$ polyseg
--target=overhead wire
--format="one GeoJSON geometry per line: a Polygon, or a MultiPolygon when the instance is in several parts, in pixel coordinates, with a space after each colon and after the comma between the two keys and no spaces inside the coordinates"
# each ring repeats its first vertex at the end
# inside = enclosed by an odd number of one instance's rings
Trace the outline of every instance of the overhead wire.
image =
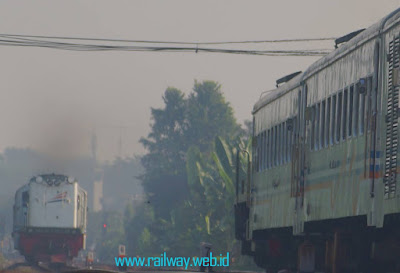
{"type": "Polygon", "coordinates": [[[83,51],[128,51],[151,52],[201,52],[214,53],[237,54],[276,56],[323,56],[331,52],[331,49],[310,49],[288,50],[234,49],[230,48],[211,48],[206,45],[248,44],[251,43],[299,42],[312,41],[320,41],[331,40],[335,38],[319,38],[297,39],[272,40],[254,41],[237,41],[215,42],[199,42],[201,43],[187,42],[159,41],[133,40],[105,39],[99,38],[80,38],[70,37],[48,36],[8,34],[0,34],[0,46],[40,47],[45,48],[50,48],[62,50],[83,51]],[[153,46],[155,44],[182,45],[180,46],[153,46]],[[102,42],[102,44],[90,43],[83,43],[83,41],[102,42]],[[58,41],[56,40],[72,40],[77,42],[72,42],[58,41]],[[124,43],[129,43],[133,45],[127,45],[124,43]],[[113,43],[123,43],[121,44],[115,44],[113,43]]]}
{"type": "Polygon", "coordinates": [[[300,42],[305,42],[324,41],[335,40],[336,37],[307,38],[283,39],[261,40],[255,40],[233,41],[226,41],[198,42],[176,41],[170,41],[148,40],[139,40],[121,39],[99,38],[74,37],[56,36],[30,35],[12,34],[8,34],[0,33],[0,37],[21,38],[30,38],[47,39],[70,40],[95,41],[112,42],[135,43],[161,44],[178,44],[201,45],[212,45],[235,44],[263,43],[277,43],[300,42]]]}

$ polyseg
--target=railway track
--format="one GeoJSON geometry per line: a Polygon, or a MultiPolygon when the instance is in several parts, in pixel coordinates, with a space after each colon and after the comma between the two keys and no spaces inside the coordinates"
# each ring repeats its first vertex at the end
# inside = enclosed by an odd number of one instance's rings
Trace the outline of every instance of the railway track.
{"type": "MultiPolygon", "coordinates": [[[[110,268],[112,266],[98,265],[93,268],[80,268],[72,267],[68,266],[60,268],[49,267],[43,264],[39,265],[32,265],[28,263],[15,263],[0,272],[1,273],[22,273],[20,272],[29,273],[117,273],[121,272],[132,273],[136,273],[143,272],[148,273],[171,272],[180,272],[184,271],[188,273],[200,272],[197,270],[187,270],[176,268],[166,269],[144,268],[135,268],[130,270],[124,271],[119,271],[116,269],[110,268]]],[[[217,273],[260,273],[262,272],[244,271],[220,271],[217,273]]]]}
{"type": "Polygon", "coordinates": [[[26,262],[19,262],[14,264],[0,271],[2,273],[16,273],[23,272],[36,273],[49,272],[53,272],[52,270],[43,266],[39,265],[33,265],[26,262]]]}
{"type": "Polygon", "coordinates": [[[61,266],[41,264],[34,265],[26,262],[18,262],[0,271],[0,273],[18,273],[22,272],[27,273],[54,273],[73,272],[78,269],[70,266],[61,266]]]}

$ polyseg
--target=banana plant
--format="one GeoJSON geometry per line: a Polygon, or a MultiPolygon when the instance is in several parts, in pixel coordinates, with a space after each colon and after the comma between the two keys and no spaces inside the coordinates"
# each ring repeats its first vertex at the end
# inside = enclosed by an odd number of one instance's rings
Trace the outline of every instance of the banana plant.
{"type": "MultiPolygon", "coordinates": [[[[224,232],[231,229],[233,225],[233,206],[235,195],[235,188],[234,184],[236,172],[236,154],[238,149],[249,149],[251,146],[250,141],[245,142],[240,140],[233,143],[225,141],[222,137],[216,137],[214,145],[214,150],[210,156],[204,155],[195,147],[190,148],[187,154],[186,166],[191,197],[191,206],[198,211],[199,219],[204,219],[204,229],[209,234],[216,232],[224,232]]],[[[247,164],[240,164],[240,172],[245,174],[248,170],[243,167],[247,164]]],[[[241,152],[240,157],[241,162],[245,162],[248,159],[241,152]]]]}

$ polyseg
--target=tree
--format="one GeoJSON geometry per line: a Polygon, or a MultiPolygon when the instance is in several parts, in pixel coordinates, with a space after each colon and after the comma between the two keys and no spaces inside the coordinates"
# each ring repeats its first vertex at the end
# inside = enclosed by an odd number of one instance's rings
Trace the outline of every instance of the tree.
{"type": "MultiPolygon", "coordinates": [[[[195,149],[191,150],[187,162],[187,169],[191,195],[191,201],[193,208],[202,207],[197,210],[199,214],[195,218],[201,221],[200,225],[207,231],[208,238],[213,244],[215,248],[224,251],[233,249],[234,245],[234,218],[233,207],[235,195],[235,182],[236,171],[234,167],[236,164],[236,156],[238,149],[244,149],[248,150],[250,147],[250,139],[245,143],[239,138],[229,143],[220,137],[215,137],[214,150],[212,153],[211,160],[207,160],[204,154],[195,149]]],[[[247,164],[247,159],[245,155],[241,153],[239,159],[242,163],[240,165],[240,173],[246,175],[247,169],[243,169],[247,164]]]]}
{"type": "Polygon", "coordinates": [[[185,157],[186,149],[185,134],[187,127],[186,113],[187,111],[187,103],[182,92],[174,88],[168,88],[165,92],[163,98],[165,105],[164,109],[151,109],[153,123],[151,125],[151,131],[147,138],[142,138],[140,141],[149,152],[142,157],[142,163],[145,169],[145,173],[141,176],[142,184],[152,203],[158,216],[168,220],[169,216],[169,209],[165,210],[165,204],[173,205],[182,201],[187,195],[187,189],[185,183],[186,178],[185,167],[185,157]]]}
{"type": "Polygon", "coordinates": [[[143,189],[141,185],[141,181],[137,178],[144,172],[140,162],[140,158],[134,157],[124,159],[118,158],[113,161],[112,164],[107,164],[102,166],[103,172],[103,182],[104,180],[103,189],[105,195],[102,200],[103,209],[110,210],[118,210],[122,212],[123,206],[129,202],[134,198],[143,194],[143,189]]]}
{"type": "Polygon", "coordinates": [[[151,131],[146,139],[142,137],[140,141],[149,152],[142,158],[142,162],[146,170],[151,169],[152,173],[147,172],[146,175],[149,176],[156,175],[160,172],[164,174],[168,173],[174,175],[179,175],[185,172],[182,164],[184,161],[184,156],[187,148],[185,144],[184,137],[187,127],[186,113],[187,105],[184,95],[180,90],[173,88],[169,88],[164,92],[163,100],[165,105],[165,109],[151,109],[151,113],[153,122],[151,125],[151,131]]]}
{"type": "MultiPolygon", "coordinates": [[[[145,169],[144,174],[141,178],[145,192],[149,198],[154,214],[154,219],[140,230],[140,234],[135,234],[138,245],[144,251],[148,252],[151,245],[159,249],[155,253],[169,249],[176,255],[198,255],[198,249],[200,241],[214,239],[226,243],[224,232],[226,232],[229,218],[225,215],[231,212],[231,207],[227,211],[224,207],[233,206],[233,190],[232,181],[226,181],[219,176],[223,173],[216,165],[231,164],[215,156],[216,146],[215,137],[220,136],[229,142],[236,143],[243,131],[237,123],[231,106],[225,99],[218,83],[210,81],[195,82],[193,90],[187,97],[180,91],[174,88],[168,88],[163,95],[164,107],[159,109],[151,109],[152,118],[151,131],[146,138],[142,138],[141,142],[148,151],[142,158],[142,163],[145,169]]],[[[133,219],[138,222],[140,217],[146,217],[138,213],[133,219]]],[[[224,169],[228,176],[232,176],[232,170],[224,169]]],[[[218,145],[224,145],[221,140],[218,145]]]]}
{"type": "Polygon", "coordinates": [[[188,131],[187,135],[189,139],[190,146],[196,146],[203,152],[207,152],[211,151],[215,136],[222,137],[226,139],[232,139],[238,136],[241,131],[240,127],[237,123],[233,114],[233,110],[229,103],[225,99],[221,91],[221,86],[215,82],[211,81],[205,81],[201,83],[195,82],[193,90],[188,99],[188,131]]]}
{"type": "Polygon", "coordinates": [[[180,205],[188,196],[186,165],[186,157],[189,147],[197,147],[203,152],[211,152],[214,138],[219,135],[229,138],[238,135],[240,128],[233,115],[233,110],[222,94],[220,85],[211,81],[205,81],[201,83],[195,82],[193,91],[187,99],[182,92],[174,88],[168,88],[165,92],[163,99],[165,105],[163,109],[151,109],[152,117],[151,131],[147,137],[140,140],[148,152],[142,159],[142,163],[145,169],[145,173],[142,177],[144,189],[150,195],[155,208],[156,215],[169,220],[169,214],[165,210],[165,204],[172,202],[172,207],[180,205]]]}

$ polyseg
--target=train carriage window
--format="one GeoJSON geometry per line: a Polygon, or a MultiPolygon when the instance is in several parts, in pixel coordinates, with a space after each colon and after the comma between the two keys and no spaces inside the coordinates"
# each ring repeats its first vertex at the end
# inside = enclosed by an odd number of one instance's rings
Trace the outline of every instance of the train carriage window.
{"type": "Polygon", "coordinates": [[[259,173],[260,169],[261,153],[261,133],[259,133],[257,139],[257,170],[259,173]]]}
{"type": "Polygon", "coordinates": [[[285,140],[285,136],[284,123],[281,123],[281,135],[282,139],[281,144],[281,164],[284,164],[284,154],[285,140]]]}
{"type": "Polygon", "coordinates": [[[280,148],[279,144],[280,146],[280,140],[281,142],[280,135],[280,126],[278,125],[276,125],[276,148],[275,146],[276,152],[276,166],[279,166],[279,158],[280,154],[279,152],[280,148]]]}
{"type": "Polygon", "coordinates": [[[275,148],[276,140],[275,131],[275,127],[272,127],[271,132],[272,137],[271,150],[271,167],[274,167],[275,165],[275,148]]]}
{"type": "Polygon", "coordinates": [[[263,153],[262,151],[263,155],[263,162],[262,166],[263,170],[265,170],[266,156],[266,132],[264,129],[263,136],[263,153]]]}
{"type": "Polygon", "coordinates": [[[366,94],[360,94],[359,111],[359,123],[360,128],[359,129],[360,135],[362,135],[364,134],[365,120],[365,108],[366,94]]]}
{"type": "Polygon", "coordinates": [[[272,127],[271,130],[271,138],[269,155],[270,157],[270,166],[272,169],[273,165],[273,155],[274,139],[274,132],[272,127]]]}
{"type": "Polygon", "coordinates": [[[279,126],[280,130],[280,146],[279,144],[280,148],[279,156],[280,158],[279,162],[282,166],[283,162],[283,149],[284,137],[283,124],[282,122],[279,126]]]}
{"type": "Polygon", "coordinates": [[[267,130],[265,130],[264,133],[264,144],[263,155],[264,153],[263,160],[263,167],[264,171],[266,169],[267,161],[267,130]]]}
{"type": "Polygon", "coordinates": [[[263,160],[262,167],[264,171],[266,169],[267,153],[267,132],[265,129],[263,132],[263,160]]]}
{"type": "Polygon", "coordinates": [[[281,165],[281,145],[282,141],[281,128],[281,124],[280,124],[277,126],[278,130],[278,145],[277,150],[278,148],[277,159],[277,164],[278,166],[281,165]]]}
{"type": "Polygon", "coordinates": [[[258,160],[259,168],[260,173],[262,170],[262,154],[263,138],[263,134],[262,131],[259,135],[259,162],[258,160]]]}
{"type": "Polygon", "coordinates": [[[281,154],[280,152],[281,148],[280,150],[281,146],[280,148],[281,144],[280,146],[282,140],[281,137],[281,128],[280,124],[278,125],[277,126],[277,166],[281,165],[280,164],[280,160],[281,154]]]}
{"type": "Polygon", "coordinates": [[[259,135],[257,135],[256,138],[255,156],[255,167],[257,173],[258,171],[258,160],[259,144],[259,135]]]}
{"type": "Polygon", "coordinates": [[[287,142],[288,140],[287,154],[288,162],[290,162],[291,158],[292,141],[293,129],[293,127],[292,130],[288,130],[288,138],[287,142]]]}
{"type": "Polygon", "coordinates": [[[283,122],[282,126],[283,134],[283,144],[282,149],[283,163],[285,164],[287,161],[286,151],[287,149],[287,134],[288,132],[286,127],[286,122],[283,122]]]}
{"type": "Polygon", "coordinates": [[[265,133],[265,144],[264,148],[265,150],[264,154],[265,152],[264,161],[264,169],[267,169],[268,161],[268,141],[269,143],[268,136],[268,131],[266,128],[265,133]]]}
{"type": "Polygon", "coordinates": [[[291,145],[292,149],[291,147],[290,159],[292,159],[293,153],[293,146],[294,146],[296,142],[295,138],[296,139],[297,134],[296,130],[297,132],[297,116],[296,116],[291,120],[293,120],[292,125],[293,123],[293,126],[291,134],[291,145]]]}
{"type": "Polygon", "coordinates": [[[264,143],[265,136],[263,131],[261,134],[261,153],[260,168],[261,171],[264,170],[264,149],[265,145],[264,147],[265,141],[264,143]]]}
{"type": "Polygon", "coordinates": [[[255,152],[254,159],[255,157],[255,162],[254,167],[255,165],[255,171],[258,172],[258,153],[259,147],[258,149],[259,143],[259,135],[256,135],[255,140],[255,152]]]}
{"type": "Polygon", "coordinates": [[[276,166],[280,165],[278,164],[279,160],[279,140],[280,142],[279,133],[279,126],[277,125],[276,124],[275,129],[276,142],[275,149],[275,166],[276,166]]]}
{"type": "Polygon", "coordinates": [[[281,149],[281,153],[280,164],[284,165],[284,148],[285,144],[284,140],[285,142],[284,133],[284,123],[281,123],[281,144],[280,142],[281,149]]]}
{"type": "Polygon", "coordinates": [[[326,129],[325,138],[325,147],[328,147],[329,145],[330,128],[330,124],[331,108],[331,98],[329,98],[327,99],[326,110],[326,120],[325,124],[326,129]]]}
{"type": "Polygon", "coordinates": [[[293,130],[289,131],[288,148],[289,146],[288,153],[288,160],[290,163],[292,154],[293,138],[293,134],[294,136],[293,129],[293,123],[294,118],[292,118],[292,129],[293,130]]]}
{"type": "Polygon", "coordinates": [[[371,76],[367,78],[367,97],[366,95],[367,105],[366,107],[367,111],[367,118],[368,116],[367,123],[367,131],[370,132],[372,123],[371,124],[372,112],[372,76],[371,76]]]}
{"type": "Polygon", "coordinates": [[[252,151],[253,163],[254,161],[253,167],[255,170],[256,172],[257,168],[257,159],[256,161],[257,157],[256,158],[257,146],[256,148],[255,144],[257,140],[257,135],[256,137],[253,133],[252,146],[252,151]]]}
{"type": "Polygon", "coordinates": [[[332,107],[331,124],[330,137],[330,141],[331,145],[333,145],[335,141],[335,136],[336,120],[336,110],[337,106],[336,105],[337,97],[338,96],[334,95],[332,97],[332,107]]]}
{"type": "Polygon", "coordinates": [[[316,106],[313,106],[311,109],[311,134],[310,149],[313,150],[315,149],[315,137],[316,113],[316,106]]]}
{"type": "Polygon", "coordinates": [[[29,205],[29,193],[28,191],[24,191],[22,194],[22,203],[23,205],[21,206],[26,207],[29,205]]]}
{"type": "Polygon", "coordinates": [[[288,161],[287,153],[288,147],[288,139],[289,131],[287,129],[287,122],[284,122],[284,130],[285,134],[284,149],[284,153],[285,163],[289,162],[288,161]]]}
{"type": "Polygon", "coordinates": [[[354,89],[353,85],[351,85],[349,91],[349,108],[348,121],[349,119],[348,126],[348,136],[350,137],[352,136],[353,120],[353,105],[354,99],[353,101],[354,93],[354,89]]]}
{"type": "Polygon", "coordinates": [[[319,148],[320,139],[319,141],[320,132],[319,134],[320,126],[320,104],[319,102],[316,106],[316,117],[315,124],[316,122],[315,135],[315,150],[318,150],[319,148]]]}
{"type": "Polygon", "coordinates": [[[279,142],[278,151],[279,149],[278,158],[278,164],[281,165],[282,163],[282,144],[283,140],[282,135],[282,124],[279,124],[278,129],[279,127],[278,135],[279,133],[278,140],[279,138],[279,142]]]}
{"type": "Polygon", "coordinates": [[[271,146],[271,167],[274,167],[274,154],[275,138],[276,140],[275,135],[275,131],[273,126],[271,129],[271,139],[272,137],[271,146]]]}
{"type": "Polygon", "coordinates": [[[267,163],[266,167],[269,168],[270,166],[270,153],[271,147],[270,149],[271,144],[271,140],[270,129],[268,129],[267,132],[267,146],[266,150],[267,149],[266,153],[267,163]]]}
{"type": "Polygon", "coordinates": [[[261,132],[261,145],[260,160],[260,170],[261,172],[264,168],[264,132],[261,132]]]}
{"type": "Polygon", "coordinates": [[[264,134],[263,151],[263,170],[267,169],[266,168],[267,160],[267,130],[265,129],[263,133],[264,134]]]}
{"type": "Polygon", "coordinates": [[[267,130],[265,130],[264,133],[264,169],[267,169],[267,165],[268,157],[267,159],[268,143],[268,139],[267,130]]]}
{"type": "Polygon", "coordinates": [[[264,155],[264,132],[261,132],[261,142],[260,151],[261,149],[260,154],[260,171],[264,170],[263,169],[264,155]]]}
{"type": "Polygon", "coordinates": [[[281,125],[282,137],[281,151],[282,157],[282,164],[286,163],[285,162],[285,151],[286,141],[285,142],[286,134],[285,122],[284,121],[281,125]]]}
{"type": "Polygon", "coordinates": [[[278,159],[277,151],[278,153],[278,148],[277,150],[279,140],[278,137],[278,128],[279,127],[275,126],[274,131],[274,136],[275,140],[274,147],[274,166],[277,166],[277,161],[278,163],[277,157],[278,159]]]}
{"type": "Polygon", "coordinates": [[[278,150],[278,165],[281,165],[281,151],[282,135],[281,124],[279,124],[278,127],[278,148],[277,146],[278,150]]]}
{"type": "Polygon", "coordinates": [[[341,90],[338,95],[337,107],[337,111],[336,128],[336,142],[339,143],[340,139],[341,126],[342,120],[341,122],[342,112],[342,102],[343,94],[341,90]]]}
{"type": "Polygon", "coordinates": [[[347,116],[348,108],[347,110],[348,104],[348,90],[349,89],[345,88],[343,98],[343,107],[342,114],[343,112],[342,121],[342,140],[345,140],[347,135],[346,136],[347,129],[346,124],[347,126],[347,116]]]}
{"type": "Polygon", "coordinates": [[[274,134],[274,130],[272,126],[271,131],[271,137],[270,152],[270,167],[272,168],[274,164],[273,162],[274,152],[273,154],[273,149],[275,141],[274,134]]]}
{"type": "Polygon", "coordinates": [[[322,148],[326,145],[324,145],[325,139],[325,115],[326,103],[327,102],[323,101],[321,103],[321,112],[320,121],[321,125],[320,126],[320,148],[322,148]]]}
{"type": "Polygon", "coordinates": [[[357,85],[353,85],[354,92],[353,95],[354,96],[353,101],[353,135],[356,136],[358,135],[358,129],[359,111],[359,97],[360,95],[357,89],[357,85]]]}
{"type": "Polygon", "coordinates": [[[265,150],[266,148],[265,155],[265,168],[266,170],[269,166],[269,146],[270,138],[270,134],[269,130],[266,130],[266,141],[265,150]]]}
{"type": "Polygon", "coordinates": [[[272,129],[269,129],[268,132],[269,143],[268,144],[268,168],[271,168],[272,166],[272,143],[273,139],[272,134],[272,129]]]}

